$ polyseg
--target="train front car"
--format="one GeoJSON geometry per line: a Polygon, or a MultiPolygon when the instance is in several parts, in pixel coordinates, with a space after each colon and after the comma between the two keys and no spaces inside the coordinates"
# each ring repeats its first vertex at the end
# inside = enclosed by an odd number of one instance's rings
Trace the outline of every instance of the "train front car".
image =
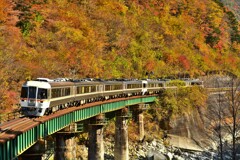
{"type": "Polygon", "coordinates": [[[49,91],[51,87],[49,83],[48,82],[38,81],[27,81],[22,85],[20,102],[22,114],[26,116],[43,116],[46,110],[49,106],[50,105],[49,96],[49,91]]]}

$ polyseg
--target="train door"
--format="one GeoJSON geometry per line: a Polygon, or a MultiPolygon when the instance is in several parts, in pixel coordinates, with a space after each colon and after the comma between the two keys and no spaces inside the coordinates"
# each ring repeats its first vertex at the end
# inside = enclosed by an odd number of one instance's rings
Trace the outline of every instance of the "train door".
{"type": "Polygon", "coordinates": [[[142,81],[142,95],[143,95],[147,92],[147,88],[148,82],[146,81],[142,81]]]}

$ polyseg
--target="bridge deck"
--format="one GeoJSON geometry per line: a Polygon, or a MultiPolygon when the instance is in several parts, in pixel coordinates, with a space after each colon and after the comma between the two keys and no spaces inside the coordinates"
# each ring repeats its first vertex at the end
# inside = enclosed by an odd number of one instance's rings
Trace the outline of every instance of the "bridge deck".
{"type": "Polygon", "coordinates": [[[73,123],[76,122],[93,117],[101,113],[105,113],[115,111],[113,110],[118,110],[127,106],[143,103],[150,103],[155,101],[157,95],[152,95],[150,96],[138,96],[127,98],[114,99],[106,101],[100,102],[91,103],[78,107],[73,107],[62,110],[48,116],[41,117],[37,118],[27,118],[25,117],[16,119],[5,123],[0,126],[1,133],[0,134],[0,160],[6,160],[15,158],[29,148],[34,144],[40,139],[59,131],[60,130],[73,123]]]}

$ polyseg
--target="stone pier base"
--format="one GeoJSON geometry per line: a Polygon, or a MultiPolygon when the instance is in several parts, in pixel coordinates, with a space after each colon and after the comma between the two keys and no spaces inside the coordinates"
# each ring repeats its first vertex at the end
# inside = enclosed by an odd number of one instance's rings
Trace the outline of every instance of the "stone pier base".
{"type": "Polygon", "coordinates": [[[144,117],[143,113],[140,113],[138,116],[138,121],[139,135],[139,141],[142,141],[143,140],[145,136],[144,125],[144,117]]]}
{"type": "Polygon", "coordinates": [[[56,143],[54,159],[57,160],[75,160],[76,158],[76,145],[75,138],[74,134],[68,133],[57,133],[56,136],[56,143]]]}
{"type": "Polygon", "coordinates": [[[127,125],[128,115],[127,117],[128,110],[125,108],[117,112],[116,114],[115,131],[115,138],[114,155],[114,159],[119,160],[129,160],[129,156],[128,139],[128,123],[127,125]]]}
{"type": "Polygon", "coordinates": [[[103,135],[103,127],[105,124],[105,119],[104,114],[100,114],[92,119],[89,125],[89,141],[88,156],[88,160],[104,160],[104,152],[103,135]]]}

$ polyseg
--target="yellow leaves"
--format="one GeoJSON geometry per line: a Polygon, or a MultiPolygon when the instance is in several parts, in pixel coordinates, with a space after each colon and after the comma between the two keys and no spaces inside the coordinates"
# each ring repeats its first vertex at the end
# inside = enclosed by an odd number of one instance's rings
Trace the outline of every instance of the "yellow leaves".
{"type": "Polygon", "coordinates": [[[65,37],[67,38],[74,42],[81,42],[79,41],[83,42],[85,37],[83,36],[83,32],[81,30],[73,28],[69,28],[65,27],[66,28],[62,28],[62,33],[67,36],[65,37]]]}
{"type": "Polygon", "coordinates": [[[108,13],[114,14],[118,14],[124,16],[125,16],[128,10],[128,7],[122,3],[115,1],[103,0],[102,2],[101,0],[100,6],[99,8],[101,12],[105,12],[107,15],[107,13],[110,14],[108,13]]]}
{"type": "Polygon", "coordinates": [[[55,5],[57,5],[64,8],[64,7],[68,7],[71,3],[70,4],[68,0],[51,0],[54,2],[51,2],[55,5]]]}
{"type": "Polygon", "coordinates": [[[208,2],[211,4],[209,4],[208,8],[208,12],[207,16],[209,21],[210,19],[210,23],[213,27],[218,28],[220,25],[222,21],[222,19],[224,16],[223,10],[221,9],[219,5],[211,1],[208,2]]]}

